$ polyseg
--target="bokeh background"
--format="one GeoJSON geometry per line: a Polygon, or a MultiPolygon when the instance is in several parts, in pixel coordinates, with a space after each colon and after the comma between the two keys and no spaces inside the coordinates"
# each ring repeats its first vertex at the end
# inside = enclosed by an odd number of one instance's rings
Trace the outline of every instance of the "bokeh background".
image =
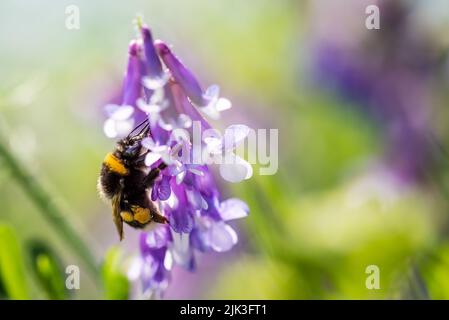
{"type": "Polygon", "coordinates": [[[0,205],[0,294],[1,298],[62,299],[134,298],[133,291],[125,276],[129,258],[138,251],[137,232],[127,229],[127,239],[119,244],[107,205],[99,200],[95,186],[102,158],[115,144],[104,136],[102,106],[119,96],[129,40],[135,36],[132,21],[137,13],[142,14],[157,38],[165,39],[205,85],[218,82],[224,94],[234,105],[217,125],[221,127],[240,122],[255,128],[279,128],[279,170],[275,176],[256,176],[238,185],[223,184],[224,194],[240,197],[250,205],[250,217],[238,223],[240,242],[231,253],[201,255],[195,274],[176,268],[166,298],[333,299],[449,299],[449,133],[448,129],[449,81],[449,6],[446,1],[355,0],[273,1],[207,0],[83,1],[18,1],[0,2],[0,151],[0,205]],[[90,268],[74,250],[70,236],[52,215],[56,207],[84,241],[99,268],[90,268]],[[79,265],[81,273],[80,289],[68,291],[64,287],[66,265],[79,265]],[[380,30],[365,29],[365,8],[372,3],[380,6],[380,30]],[[80,8],[80,30],[67,30],[65,9],[70,4],[80,8]],[[368,265],[378,265],[380,272],[380,290],[370,290],[365,286],[368,265]]]}

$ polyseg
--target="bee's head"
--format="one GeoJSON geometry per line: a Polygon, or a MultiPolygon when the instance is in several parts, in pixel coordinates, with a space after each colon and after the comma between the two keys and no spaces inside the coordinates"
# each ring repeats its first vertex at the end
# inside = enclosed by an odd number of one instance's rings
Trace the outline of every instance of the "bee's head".
{"type": "Polygon", "coordinates": [[[117,156],[123,160],[126,165],[137,159],[140,155],[142,149],[141,144],[142,139],[148,134],[149,130],[149,126],[148,119],[146,119],[135,127],[130,133],[127,137],[117,142],[117,156]],[[139,128],[140,132],[136,132],[139,128]]]}
{"type": "Polygon", "coordinates": [[[133,160],[139,156],[141,149],[141,147],[140,140],[132,138],[126,138],[122,140],[120,140],[117,144],[117,150],[121,156],[123,160],[127,161],[133,160]]]}

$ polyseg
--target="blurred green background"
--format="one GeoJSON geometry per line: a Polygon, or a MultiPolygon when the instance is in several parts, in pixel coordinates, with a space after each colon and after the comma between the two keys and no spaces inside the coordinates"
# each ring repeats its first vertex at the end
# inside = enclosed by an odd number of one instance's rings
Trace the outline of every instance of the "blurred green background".
{"type": "Polygon", "coordinates": [[[238,196],[249,203],[251,215],[239,224],[240,244],[232,253],[202,255],[196,274],[176,269],[166,298],[285,299],[449,299],[448,189],[449,185],[447,115],[449,75],[448,50],[449,7],[445,1],[432,0],[426,7],[417,1],[388,1],[381,8],[381,30],[365,29],[365,7],[377,1],[318,1],[156,0],[116,2],[104,1],[1,1],[0,2],[0,121],[1,143],[48,194],[41,202],[49,201],[66,214],[67,221],[81,234],[101,271],[94,271],[77,255],[54,225],[47,222],[12,165],[0,156],[0,294],[1,298],[62,299],[133,298],[132,291],[124,275],[129,256],[138,251],[136,232],[128,230],[127,240],[119,244],[110,217],[110,208],[98,199],[96,181],[103,156],[115,145],[102,134],[102,106],[119,95],[129,41],[135,36],[132,20],[140,12],[157,37],[173,45],[182,60],[199,75],[203,84],[218,83],[224,95],[233,101],[233,109],[223,117],[220,127],[240,122],[255,128],[279,128],[279,170],[275,176],[258,176],[238,185],[223,185],[226,195],[238,196]],[[81,266],[80,290],[65,290],[67,265],[81,266]],[[69,4],[80,7],[80,30],[67,30],[65,9],[69,4]],[[378,265],[380,272],[380,289],[370,290],[365,286],[368,265],[378,265]]]}

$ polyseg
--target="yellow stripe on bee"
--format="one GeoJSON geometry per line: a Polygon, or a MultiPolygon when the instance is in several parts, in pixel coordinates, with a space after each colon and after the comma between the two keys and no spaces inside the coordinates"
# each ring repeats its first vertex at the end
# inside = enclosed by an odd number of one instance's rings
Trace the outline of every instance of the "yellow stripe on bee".
{"type": "Polygon", "coordinates": [[[126,211],[122,211],[120,214],[120,215],[123,220],[123,221],[128,222],[132,222],[134,219],[133,215],[130,212],[126,211]]]}
{"type": "Polygon", "coordinates": [[[151,219],[150,210],[146,208],[143,208],[139,206],[132,206],[132,208],[131,209],[134,214],[134,219],[141,224],[145,224],[149,222],[151,219]]]}
{"type": "Polygon", "coordinates": [[[128,170],[124,165],[120,159],[119,159],[111,153],[108,153],[105,158],[103,162],[110,170],[121,175],[126,175],[128,174],[128,170]]]}

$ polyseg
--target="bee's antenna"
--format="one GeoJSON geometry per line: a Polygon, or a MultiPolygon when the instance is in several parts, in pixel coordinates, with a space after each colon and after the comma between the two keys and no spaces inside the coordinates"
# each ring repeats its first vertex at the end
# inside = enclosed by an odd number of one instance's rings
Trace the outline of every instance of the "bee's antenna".
{"type": "Polygon", "coordinates": [[[147,123],[136,136],[145,135],[149,130],[149,123],[147,123]]]}
{"type": "Polygon", "coordinates": [[[128,134],[127,138],[128,138],[138,129],[143,125],[145,125],[143,129],[143,130],[140,131],[139,134],[143,133],[148,127],[149,125],[147,117],[145,120],[140,123],[128,134]]]}

